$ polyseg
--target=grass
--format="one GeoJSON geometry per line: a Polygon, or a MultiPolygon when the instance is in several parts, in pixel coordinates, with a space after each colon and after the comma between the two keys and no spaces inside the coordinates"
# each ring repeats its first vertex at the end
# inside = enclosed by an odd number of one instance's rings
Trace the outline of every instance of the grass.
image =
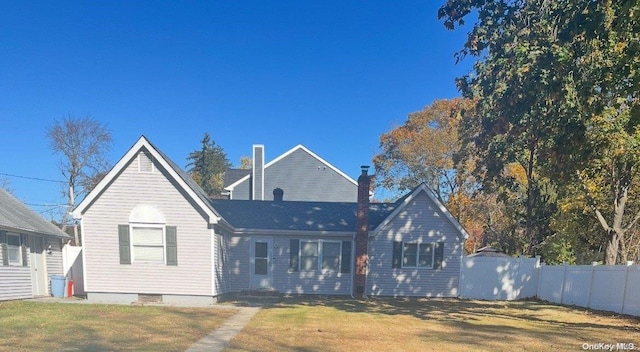
{"type": "Polygon", "coordinates": [[[23,301],[0,302],[0,351],[37,351],[183,351],[192,344],[218,327],[228,318],[236,313],[236,309],[156,307],[144,306],[102,305],[46,303],[23,301]]]}
{"type": "Polygon", "coordinates": [[[523,350],[533,351],[550,350],[583,350],[584,343],[633,343],[636,348],[640,348],[640,319],[531,301],[501,302],[472,301],[449,299],[377,299],[364,302],[346,299],[325,299],[319,300],[284,299],[279,303],[263,308],[231,343],[229,351],[343,351],[347,350],[382,351],[449,351],[500,351],[523,350]]]}

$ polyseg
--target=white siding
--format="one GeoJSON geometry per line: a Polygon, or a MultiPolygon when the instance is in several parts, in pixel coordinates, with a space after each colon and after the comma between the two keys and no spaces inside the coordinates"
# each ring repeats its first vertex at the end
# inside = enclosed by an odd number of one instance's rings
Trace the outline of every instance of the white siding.
{"type": "Polygon", "coordinates": [[[64,275],[63,264],[62,248],[61,244],[61,240],[56,238],[46,238],[44,242],[44,252],[43,254],[46,258],[47,274],[49,278],[52,275],[64,275]],[[51,254],[48,254],[47,248],[51,244],[51,254]]]}
{"type": "Polygon", "coordinates": [[[33,297],[31,279],[31,272],[29,267],[7,266],[0,266],[0,300],[21,299],[33,297]]]}
{"type": "Polygon", "coordinates": [[[409,296],[432,297],[457,297],[461,259],[463,236],[429,198],[425,193],[421,192],[386,226],[377,233],[374,237],[370,237],[369,246],[369,270],[367,278],[367,294],[377,296],[409,296]],[[392,268],[393,246],[394,241],[431,243],[444,242],[443,268],[439,270],[424,268],[392,268]]]}
{"type": "MultiPolygon", "coordinates": [[[[290,294],[311,294],[334,295],[351,295],[352,273],[344,273],[334,272],[324,273],[320,271],[309,271],[289,272],[290,248],[290,239],[293,237],[276,237],[274,240],[274,254],[273,277],[274,289],[280,292],[290,294]]],[[[347,240],[351,241],[351,237],[341,238],[330,237],[312,238],[297,237],[296,239],[307,240],[326,239],[324,240],[340,241],[347,240]]]]}
{"type": "MultiPolygon", "coordinates": [[[[323,273],[319,271],[289,272],[290,248],[290,239],[311,240],[323,239],[337,241],[352,240],[352,237],[315,237],[311,238],[302,236],[258,236],[262,238],[273,238],[272,269],[273,289],[279,292],[289,294],[351,295],[352,273],[323,273]]],[[[226,235],[225,240],[225,247],[226,255],[225,260],[228,288],[226,292],[237,292],[250,289],[250,245],[252,236],[234,236],[226,235]]],[[[353,257],[348,260],[353,261],[353,257]]]]}
{"type": "Polygon", "coordinates": [[[167,173],[158,162],[154,160],[154,172],[139,172],[135,157],[93,203],[83,215],[82,223],[85,271],[85,288],[87,292],[159,294],[202,295],[213,296],[211,234],[207,222],[187,196],[177,188],[176,184],[168,179],[167,173]],[[142,204],[152,206],[161,211],[166,220],[166,226],[177,226],[177,236],[178,266],[167,266],[163,264],[134,262],[130,264],[119,264],[118,224],[128,224],[130,212],[137,206],[142,204]]]}
{"type": "Polygon", "coordinates": [[[250,287],[250,236],[227,236],[225,238],[225,249],[226,253],[225,260],[226,271],[228,276],[226,287],[228,291],[226,292],[238,292],[244,290],[248,290],[250,287]]]}

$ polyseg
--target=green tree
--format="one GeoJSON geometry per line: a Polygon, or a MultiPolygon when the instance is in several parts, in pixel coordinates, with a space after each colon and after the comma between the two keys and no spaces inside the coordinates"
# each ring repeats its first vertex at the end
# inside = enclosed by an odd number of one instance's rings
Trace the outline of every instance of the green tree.
{"type": "MultiPolygon", "coordinates": [[[[638,67],[640,62],[639,25],[640,6],[637,1],[602,1],[580,0],[558,2],[541,0],[523,1],[501,0],[450,0],[439,9],[438,15],[450,30],[464,23],[464,18],[474,10],[479,15],[458,58],[471,55],[479,58],[472,73],[457,80],[464,97],[474,98],[481,118],[476,145],[484,155],[484,165],[489,173],[499,174],[505,163],[522,160],[528,168],[530,195],[540,186],[538,180],[561,180],[563,188],[575,182],[580,185],[592,215],[596,218],[605,234],[605,264],[615,264],[626,235],[640,219],[640,213],[630,212],[635,196],[630,193],[637,178],[639,148],[638,127],[640,116],[638,105],[638,67]]],[[[532,207],[527,210],[528,215],[534,213],[532,207]]]]}
{"type": "Polygon", "coordinates": [[[226,154],[221,146],[216,145],[215,141],[211,140],[209,133],[205,133],[201,145],[201,149],[191,152],[187,158],[189,162],[187,165],[187,171],[191,176],[202,188],[210,197],[215,198],[220,197],[223,190],[224,173],[226,169],[231,168],[231,163],[227,158],[226,154]]]}

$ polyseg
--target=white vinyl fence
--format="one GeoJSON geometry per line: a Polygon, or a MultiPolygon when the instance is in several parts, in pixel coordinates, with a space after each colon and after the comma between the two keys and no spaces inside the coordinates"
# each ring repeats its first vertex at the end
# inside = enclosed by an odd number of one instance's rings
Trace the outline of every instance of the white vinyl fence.
{"type": "Polygon", "coordinates": [[[73,295],[84,295],[85,293],[84,289],[83,270],[82,251],[82,247],[67,245],[63,246],[63,267],[65,276],[73,281],[73,288],[74,286],[73,295]]]}
{"type": "Polygon", "coordinates": [[[573,305],[626,314],[640,316],[640,265],[593,266],[581,265],[572,266],[566,265],[556,266],[540,265],[539,258],[472,257],[463,259],[461,270],[460,287],[460,297],[489,300],[514,300],[534,297],[555,303],[566,305],[573,305]]]}

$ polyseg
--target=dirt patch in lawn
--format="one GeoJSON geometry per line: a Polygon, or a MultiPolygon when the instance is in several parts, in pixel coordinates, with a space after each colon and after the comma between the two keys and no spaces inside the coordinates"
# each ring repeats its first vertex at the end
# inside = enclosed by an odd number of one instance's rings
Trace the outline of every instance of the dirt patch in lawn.
{"type": "Polygon", "coordinates": [[[264,308],[231,343],[230,350],[261,351],[295,350],[300,351],[335,351],[358,350],[413,351],[436,350],[491,351],[526,350],[532,351],[549,350],[582,350],[584,344],[611,344],[623,343],[640,348],[640,319],[577,308],[558,306],[535,301],[497,302],[474,301],[451,299],[375,299],[364,301],[331,298],[323,299],[285,299],[264,308]]]}
{"type": "Polygon", "coordinates": [[[234,309],[194,308],[75,304],[43,303],[22,301],[0,302],[0,350],[69,351],[182,351],[221,325],[227,319],[238,311],[234,309]]]}

